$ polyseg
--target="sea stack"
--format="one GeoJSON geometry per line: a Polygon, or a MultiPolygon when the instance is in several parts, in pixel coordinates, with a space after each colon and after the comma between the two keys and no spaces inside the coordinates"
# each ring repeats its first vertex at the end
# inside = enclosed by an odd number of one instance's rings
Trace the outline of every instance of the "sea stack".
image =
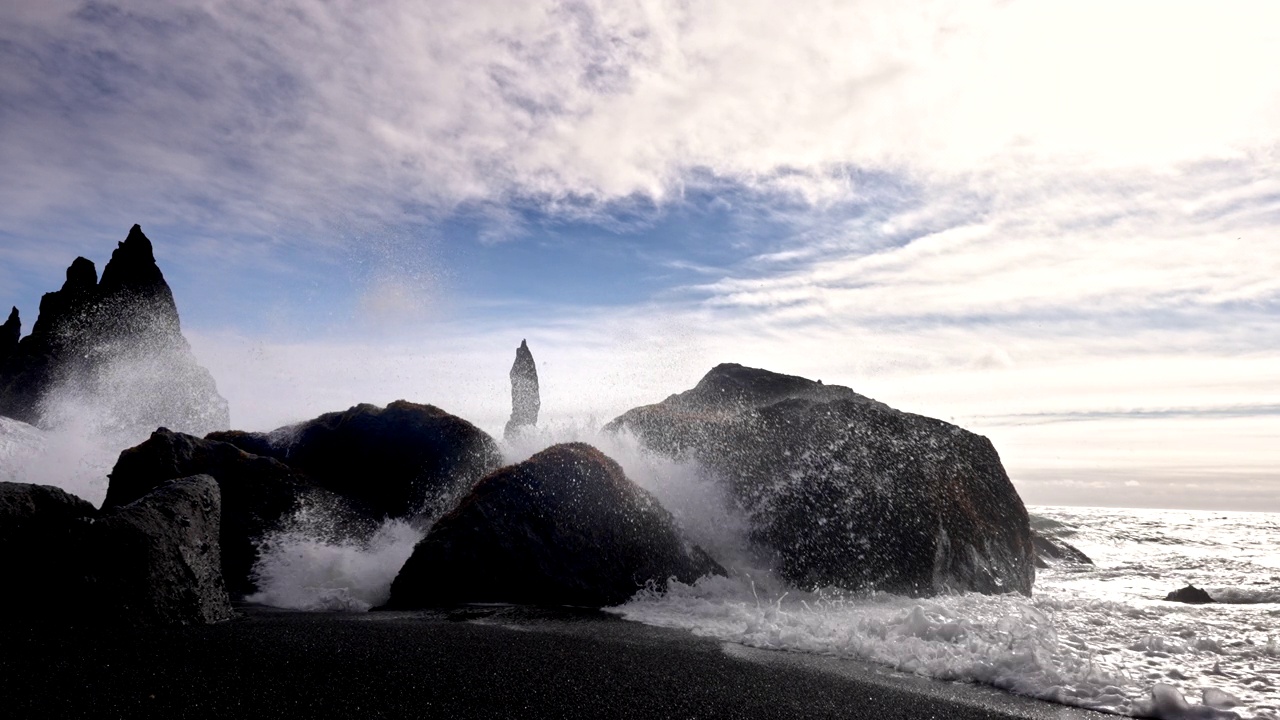
{"type": "Polygon", "coordinates": [[[60,418],[53,409],[60,397],[72,398],[78,414],[86,407],[100,410],[105,430],[148,431],[163,426],[200,435],[229,427],[228,407],[207,370],[197,363],[181,331],[175,299],[154,258],[152,243],[135,224],[124,241],[117,245],[100,278],[92,261],[78,256],[68,268],[62,289],[43,295],[38,316],[29,335],[13,345],[11,336],[20,330],[16,308],[0,332],[0,414],[37,426],[57,425],[60,418]]]}
{"type": "Polygon", "coordinates": [[[19,343],[21,332],[21,323],[18,308],[14,306],[5,323],[0,326],[0,362],[2,362],[16,351],[19,343]]]}
{"type": "Polygon", "coordinates": [[[539,383],[535,362],[526,342],[523,338],[521,344],[517,349],[515,360],[509,374],[512,387],[512,413],[504,431],[504,436],[509,438],[520,428],[527,426],[536,426],[540,407],[539,383]]]}

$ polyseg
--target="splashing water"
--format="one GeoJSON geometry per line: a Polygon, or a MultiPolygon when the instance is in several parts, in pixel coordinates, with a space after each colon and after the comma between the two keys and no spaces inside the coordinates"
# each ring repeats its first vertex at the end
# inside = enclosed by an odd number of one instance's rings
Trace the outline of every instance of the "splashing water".
{"type": "Polygon", "coordinates": [[[245,599],[252,602],[283,608],[311,611],[340,611],[363,612],[388,601],[392,581],[424,534],[423,530],[404,520],[386,520],[369,539],[335,537],[335,523],[314,508],[304,506],[284,530],[268,535],[259,545],[260,556],[253,572],[259,591],[245,599]]]}

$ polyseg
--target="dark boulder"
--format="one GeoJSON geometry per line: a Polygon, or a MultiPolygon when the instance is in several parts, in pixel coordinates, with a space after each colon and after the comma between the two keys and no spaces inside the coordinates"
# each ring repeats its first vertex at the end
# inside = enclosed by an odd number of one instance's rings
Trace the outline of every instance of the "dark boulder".
{"type": "Polygon", "coordinates": [[[669,513],[650,494],[627,479],[619,465],[589,445],[575,443],[552,446],[520,464],[504,467],[482,479],[456,509],[444,516],[420,542],[392,584],[389,608],[413,608],[473,602],[606,606],[624,602],[648,584],[663,589],[670,577],[689,583],[704,575],[724,572],[713,559],[684,539],[669,513]]]}
{"type": "Polygon", "coordinates": [[[512,411],[511,416],[505,427],[504,436],[508,438],[522,427],[536,426],[540,409],[540,396],[538,376],[535,362],[525,340],[522,339],[521,345],[517,348],[514,363],[509,373],[512,389],[512,411]]]}
{"type": "Polygon", "coordinates": [[[85,547],[89,568],[88,611],[102,620],[117,624],[144,625],[206,624],[228,619],[233,615],[221,570],[219,543],[221,509],[218,483],[207,474],[167,482],[137,500],[106,513],[87,531],[85,547]]]}
{"type": "Polygon", "coordinates": [[[258,557],[257,543],[268,533],[280,529],[300,508],[309,503],[324,508],[335,517],[344,518],[349,527],[348,534],[353,536],[373,532],[367,509],[353,507],[350,501],[316,487],[305,474],[272,458],[249,454],[228,443],[202,439],[160,428],[146,442],[122,452],[109,476],[109,486],[103,506],[104,511],[118,508],[138,500],[170,480],[201,474],[213,476],[220,488],[222,511],[220,532],[222,571],[228,590],[235,596],[251,594],[256,588],[250,573],[258,557]]]}
{"type": "Polygon", "coordinates": [[[208,438],[233,444],[249,452],[272,457],[303,473],[316,485],[361,503],[379,517],[437,516],[453,506],[481,477],[501,464],[501,456],[496,443],[488,434],[468,422],[434,406],[399,400],[383,408],[368,404],[357,405],[345,411],[329,413],[309,421],[265,434],[236,432],[212,433],[208,438]]]}
{"type": "Polygon", "coordinates": [[[201,434],[229,426],[227,403],[217,392],[212,376],[196,361],[181,331],[177,309],[170,289],[156,263],[150,241],[136,224],[114,251],[99,282],[94,264],[81,256],[69,266],[62,289],[44,295],[31,333],[6,355],[0,346],[0,414],[36,425],[50,425],[47,403],[61,390],[73,392],[89,406],[104,408],[102,421],[123,425],[106,429],[131,432],[165,426],[201,434]]]}
{"type": "Polygon", "coordinates": [[[779,573],[790,583],[805,588],[825,586],[924,595],[954,591],[1030,593],[1034,577],[1034,553],[1027,512],[988,439],[939,420],[898,411],[843,387],[726,363],[713,369],[691,390],[625,413],[605,427],[612,431],[631,430],[650,448],[674,456],[691,457],[721,480],[751,521],[751,538],[775,555],[779,573]]]}
{"type": "Polygon", "coordinates": [[[77,609],[82,583],[81,534],[98,512],[91,504],[56,487],[22,483],[0,482],[0,565],[4,568],[5,588],[0,594],[0,616],[15,620],[32,614],[55,615],[77,609]]]}
{"type": "Polygon", "coordinates": [[[1193,586],[1189,584],[1183,588],[1179,589],[1168,594],[1164,599],[1166,601],[1179,602],[1189,604],[1203,604],[1214,603],[1217,601],[1204,590],[1193,586]]]}

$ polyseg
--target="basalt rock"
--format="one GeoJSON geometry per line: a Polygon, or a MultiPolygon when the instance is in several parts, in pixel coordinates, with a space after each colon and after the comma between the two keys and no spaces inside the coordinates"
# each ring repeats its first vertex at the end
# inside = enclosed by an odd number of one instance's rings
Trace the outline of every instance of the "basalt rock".
{"type": "Polygon", "coordinates": [[[691,390],[625,413],[605,428],[632,431],[649,447],[672,456],[693,458],[721,481],[749,518],[752,539],[775,556],[779,573],[791,583],[804,588],[832,586],[855,590],[874,589],[912,595],[957,591],[1030,593],[1034,577],[1034,552],[1027,512],[989,440],[942,421],[895,410],[846,388],[728,363],[714,368],[691,390]]]}
{"type": "Polygon", "coordinates": [[[1166,601],[1179,602],[1189,604],[1205,604],[1217,602],[1205,591],[1190,584],[1182,588],[1168,594],[1164,599],[1166,601]]]}
{"type": "Polygon", "coordinates": [[[669,513],[650,494],[627,479],[619,465],[589,445],[575,443],[552,446],[522,463],[497,470],[480,481],[458,507],[440,519],[418,545],[392,584],[389,608],[413,608],[473,602],[505,602],[531,604],[605,606],[624,602],[646,585],[663,589],[670,577],[689,583],[706,574],[724,572],[716,562],[682,536],[669,513]]]}
{"type": "Polygon", "coordinates": [[[0,326],[0,365],[17,350],[21,334],[21,322],[18,307],[13,307],[5,323],[0,326]]]}
{"type": "Polygon", "coordinates": [[[249,454],[228,443],[202,439],[160,428],[146,442],[122,452],[109,476],[109,486],[103,506],[104,511],[128,505],[171,480],[201,474],[212,476],[219,486],[221,503],[220,547],[222,574],[232,596],[248,595],[257,589],[251,570],[258,559],[257,543],[268,533],[281,529],[302,507],[316,507],[335,519],[343,528],[343,536],[354,537],[370,534],[376,524],[367,508],[357,507],[350,501],[317,487],[305,474],[272,458],[249,454]]]}
{"type": "Polygon", "coordinates": [[[1083,552],[1064,540],[1044,535],[1034,529],[1032,529],[1032,540],[1036,555],[1035,562],[1037,568],[1045,569],[1062,562],[1078,564],[1092,565],[1093,561],[1083,552]]]}
{"type": "Polygon", "coordinates": [[[98,513],[90,503],[55,487],[22,483],[0,482],[0,564],[3,568],[5,589],[0,594],[0,620],[20,621],[23,617],[65,614],[78,610],[83,587],[82,531],[98,513]]]}
{"type": "Polygon", "coordinates": [[[512,414],[505,427],[504,436],[509,438],[522,427],[536,426],[540,409],[539,381],[535,362],[525,340],[522,339],[521,345],[517,348],[515,360],[509,374],[512,387],[512,414]]]}
{"type": "Polygon", "coordinates": [[[209,439],[231,443],[248,452],[271,457],[306,475],[315,485],[364,504],[378,517],[437,516],[453,506],[479,479],[502,463],[496,442],[489,435],[472,424],[437,407],[399,400],[381,408],[367,403],[268,433],[221,432],[209,434],[209,439]]]}
{"type": "Polygon", "coordinates": [[[208,624],[228,619],[233,615],[220,565],[220,493],[218,483],[207,474],[167,482],[131,503],[108,512],[87,530],[85,547],[89,565],[88,613],[114,624],[147,625],[208,624]]]}
{"type": "Polygon", "coordinates": [[[49,405],[59,391],[74,394],[84,406],[105,408],[103,422],[122,424],[107,430],[137,431],[166,426],[201,434],[229,426],[227,403],[217,392],[212,376],[197,363],[182,333],[174,297],[156,263],[150,241],[136,224],[112,254],[99,282],[94,264],[81,256],[69,266],[62,289],[43,295],[38,317],[29,334],[7,353],[3,352],[17,322],[16,310],[0,335],[0,413],[35,425],[50,425],[58,420],[49,416],[49,405]]]}

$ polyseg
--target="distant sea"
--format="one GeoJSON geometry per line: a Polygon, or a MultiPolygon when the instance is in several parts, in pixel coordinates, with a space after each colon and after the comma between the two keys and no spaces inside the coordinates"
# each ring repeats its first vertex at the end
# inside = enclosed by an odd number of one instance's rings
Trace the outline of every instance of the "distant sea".
{"type": "Polygon", "coordinates": [[[864,660],[939,679],[976,682],[1058,703],[1141,717],[1178,718],[1280,718],[1280,514],[1235,512],[1040,506],[1028,508],[1041,530],[1075,545],[1094,561],[1094,565],[1062,564],[1038,571],[1033,597],[964,595],[919,600],[885,594],[853,597],[834,592],[765,591],[747,579],[715,579],[639,597],[616,610],[628,620],[679,628],[754,647],[864,660]],[[1163,600],[1167,593],[1190,583],[1208,591],[1219,603],[1192,606],[1163,600]]]}

